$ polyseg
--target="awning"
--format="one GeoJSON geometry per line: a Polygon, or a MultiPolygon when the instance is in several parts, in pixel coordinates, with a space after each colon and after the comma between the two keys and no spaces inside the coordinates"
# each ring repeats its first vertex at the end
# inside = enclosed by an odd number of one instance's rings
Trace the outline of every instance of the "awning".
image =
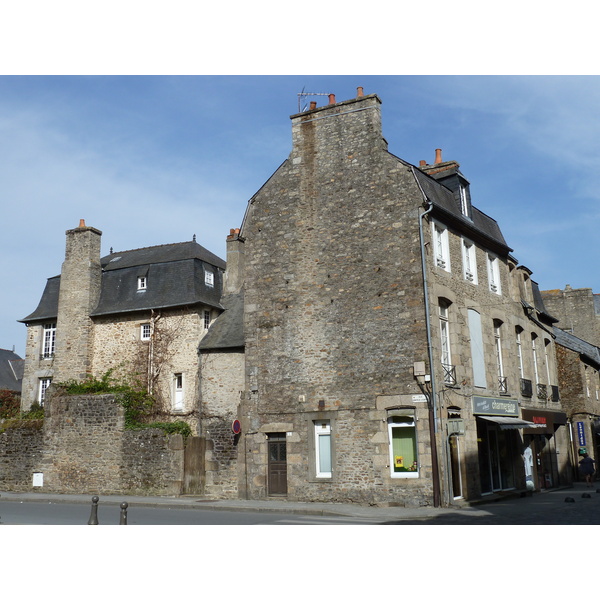
{"type": "Polygon", "coordinates": [[[545,428],[546,424],[536,424],[532,422],[519,419],[513,417],[493,416],[484,416],[478,415],[478,417],[495,423],[502,429],[536,428],[545,428]]]}

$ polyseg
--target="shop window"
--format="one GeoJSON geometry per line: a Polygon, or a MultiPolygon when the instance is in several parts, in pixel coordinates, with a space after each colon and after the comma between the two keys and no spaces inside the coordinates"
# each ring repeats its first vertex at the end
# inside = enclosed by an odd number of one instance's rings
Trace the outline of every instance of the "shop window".
{"type": "Polygon", "coordinates": [[[407,409],[406,414],[391,415],[388,419],[389,448],[390,454],[390,472],[392,478],[417,478],[419,475],[419,470],[414,412],[412,409],[407,409]]]}

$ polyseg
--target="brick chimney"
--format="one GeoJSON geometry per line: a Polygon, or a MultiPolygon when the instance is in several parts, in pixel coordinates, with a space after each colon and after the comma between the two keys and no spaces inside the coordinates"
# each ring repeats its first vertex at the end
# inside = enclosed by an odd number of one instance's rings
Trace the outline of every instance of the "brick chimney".
{"type": "Polygon", "coordinates": [[[100,262],[101,238],[102,232],[92,227],[87,226],[82,218],[77,228],[66,231],[66,250],[61,272],[56,335],[56,349],[54,365],[54,379],[61,382],[70,379],[82,379],[91,372],[92,354],[92,322],[89,315],[98,302],[100,294],[102,270],[100,262]]]}

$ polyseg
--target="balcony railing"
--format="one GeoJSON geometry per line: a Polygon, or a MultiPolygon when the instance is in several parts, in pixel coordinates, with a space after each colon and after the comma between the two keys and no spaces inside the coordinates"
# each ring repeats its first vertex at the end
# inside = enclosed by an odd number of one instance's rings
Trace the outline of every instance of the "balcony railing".
{"type": "Polygon", "coordinates": [[[500,394],[507,395],[508,393],[507,377],[501,376],[499,376],[498,379],[499,390],[500,394]]]}
{"type": "Polygon", "coordinates": [[[456,385],[456,375],[455,366],[442,363],[443,375],[443,380],[445,385],[451,386],[456,385]]]}
{"type": "Polygon", "coordinates": [[[531,380],[525,379],[520,379],[520,385],[521,395],[524,397],[531,398],[533,395],[532,384],[531,380]]]}
{"type": "Polygon", "coordinates": [[[537,398],[541,400],[545,400],[548,398],[547,387],[545,384],[537,384],[537,398]]]}

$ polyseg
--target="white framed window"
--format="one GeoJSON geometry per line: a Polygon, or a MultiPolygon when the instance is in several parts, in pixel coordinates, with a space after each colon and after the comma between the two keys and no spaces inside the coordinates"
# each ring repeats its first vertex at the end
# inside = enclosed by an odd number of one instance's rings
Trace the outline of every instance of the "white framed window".
{"type": "Polygon", "coordinates": [[[551,374],[551,369],[550,360],[551,352],[549,352],[549,348],[551,344],[549,339],[544,339],[544,353],[546,372],[547,380],[547,384],[550,385],[552,381],[551,374]]]}
{"type": "Polygon", "coordinates": [[[173,411],[182,411],[184,407],[184,378],[183,373],[175,373],[173,377],[173,411]]]}
{"type": "Polygon", "coordinates": [[[500,273],[499,262],[498,258],[488,253],[488,275],[489,287],[490,291],[499,295],[501,294],[500,273]]]}
{"type": "Polygon", "coordinates": [[[138,285],[137,287],[138,291],[145,290],[147,289],[147,277],[145,276],[139,276],[137,279],[138,285]]]}
{"type": "Polygon", "coordinates": [[[417,450],[416,432],[414,415],[400,415],[388,417],[388,428],[390,460],[390,474],[392,478],[417,478],[419,475],[419,468],[417,450]]]}
{"type": "Polygon", "coordinates": [[[211,321],[211,313],[208,309],[203,311],[203,315],[204,329],[206,330],[210,327],[211,321]]]}
{"type": "Polygon", "coordinates": [[[50,323],[44,325],[43,332],[43,339],[42,358],[50,358],[54,357],[55,352],[56,332],[56,323],[50,323]]]}
{"type": "Polygon", "coordinates": [[[466,186],[461,183],[459,186],[459,194],[460,200],[461,212],[465,217],[469,218],[469,214],[467,192],[466,186]]]}
{"type": "Polygon", "coordinates": [[[536,343],[537,338],[536,334],[531,334],[532,349],[533,359],[534,375],[536,384],[540,383],[539,377],[538,362],[536,343]]]}
{"type": "Polygon", "coordinates": [[[462,244],[463,266],[463,273],[464,279],[476,285],[478,283],[476,259],[476,248],[474,244],[463,237],[462,244]]]}
{"type": "Polygon", "coordinates": [[[439,313],[440,334],[441,352],[441,361],[443,369],[443,378],[445,384],[452,385],[456,383],[454,369],[452,362],[450,340],[449,311],[449,302],[444,299],[440,299],[438,307],[439,313]]]}
{"type": "Polygon", "coordinates": [[[524,378],[523,360],[521,331],[524,331],[518,325],[516,328],[516,335],[517,353],[519,374],[519,378],[522,379],[524,378]]]}
{"type": "Polygon", "coordinates": [[[315,456],[316,460],[316,478],[332,478],[332,459],[331,436],[331,425],[329,420],[314,421],[315,456]]]}
{"type": "Polygon", "coordinates": [[[432,222],[432,231],[434,251],[434,260],[436,266],[450,272],[450,264],[449,241],[447,228],[436,222],[432,222]]]}
{"type": "Polygon", "coordinates": [[[52,378],[40,378],[38,388],[38,397],[37,399],[40,406],[43,406],[45,400],[46,392],[51,383],[52,378]]]}
{"type": "Polygon", "coordinates": [[[214,287],[214,273],[210,271],[205,271],[205,284],[210,287],[214,287]]]}
{"type": "Polygon", "coordinates": [[[147,341],[151,339],[151,324],[149,323],[145,323],[140,325],[140,339],[143,341],[147,341]]]}

